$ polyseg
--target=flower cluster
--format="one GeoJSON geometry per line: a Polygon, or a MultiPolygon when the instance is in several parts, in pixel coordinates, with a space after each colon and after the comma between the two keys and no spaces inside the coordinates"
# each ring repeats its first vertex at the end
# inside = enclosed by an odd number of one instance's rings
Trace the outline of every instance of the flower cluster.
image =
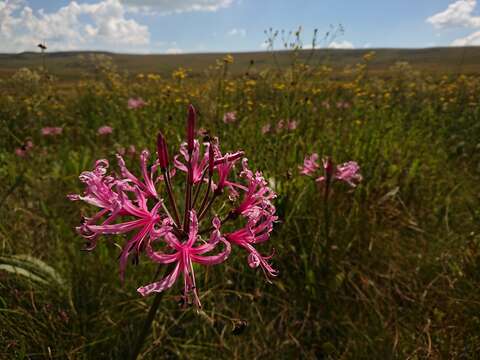
{"type": "Polygon", "coordinates": [[[171,288],[179,278],[183,278],[185,304],[192,301],[197,307],[201,306],[196,283],[193,264],[208,265],[220,264],[228,258],[234,245],[246,249],[248,263],[251,268],[261,267],[267,276],[275,276],[277,272],[268,261],[271,257],[260,254],[255,246],[268,240],[277,218],[275,208],[272,202],[276,195],[270,188],[260,172],[251,171],[242,151],[222,154],[217,138],[202,144],[195,138],[196,111],[191,105],[188,113],[187,142],[181,144],[179,154],[174,156],[172,166],[165,137],[160,132],[157,139],[157,156],[153,159],[146,149],[140,155],[141,177],[137,177],[128,169],[122,156],[117,154],[120,176],[107,174],[109,165],[108,160],[98,160],[93,170],[81,173],[80,179],[86,186],[85,193],[78,195],[69,195],[70,200],[82,200],[100,209],[91,217],[84,219],[76,231],[88,241],[87,250],[95,248],[98,238],[103,235],[134,233],[124,245],[120,257],[120,273],[122,281],[129,258],[136,262],[142,254],[158,264],[170,266],[168,274],[162,279],[138,288],[138,292],[144,296],[171,288]],[[184,196],[180,204],[175,188],[182,179],[184,196]],[[240,161],[243,169],[237,174],[235,170],[240,161]],[[224,202],[226,194],[230,199],[224,202]]]}
{"type": "Polygon", "coordinates": [[[308,156],[305,157],[303,166],[299,166],[300,173],[303,175],[315,177],[317,182],[324,182],[328,184],[336,180],[345,182],[351,186],[356,187],[358,183],[362,181],[362,176],[360,173],[360,168],[356,161],[351,161],[338,165],[335,167],[331,158],[327,157],[322,159],[323,165],[323,174],[317,177],[320,166],[318,162],[319,156],[316,152],[308,156]]]}

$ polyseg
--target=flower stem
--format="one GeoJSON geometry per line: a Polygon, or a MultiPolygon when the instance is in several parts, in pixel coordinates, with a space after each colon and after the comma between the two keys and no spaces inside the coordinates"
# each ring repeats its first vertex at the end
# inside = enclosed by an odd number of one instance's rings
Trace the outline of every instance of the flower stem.
{"type": "Polygon", "coordinates": [[[138,338],[133,351],[131,359],[136,360],[141,350],[147,336],[150,330],[151,325],[163,297],[163,292],[157,293],[149,310],[147,317],[144,322],[143,327],[138,338]]]}

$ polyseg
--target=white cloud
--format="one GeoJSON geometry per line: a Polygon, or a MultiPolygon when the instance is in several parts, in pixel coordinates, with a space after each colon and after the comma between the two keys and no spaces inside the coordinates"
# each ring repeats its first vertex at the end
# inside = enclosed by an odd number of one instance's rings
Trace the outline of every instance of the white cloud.
{"type": "Polygon", "coordinates": [[[337,49],[354,49],[354,44],[346,40],[342,40],[344,41],[335,41],[331,42],[328,46],[328,48],[337,49]]]}
{"type": "Polygon", "coordinates": [[[126,18],[126,10],[119,0],[104,0],[91,4],[72,2],[52,13],[47,13],[43,10],[35,12],[22,0],[0,0],[0,41],[2,45],[1,52],[15,52],[29,50],[36,50],[36,46],[39,42],[46,41],[49,50],[70,50],[95,49],[123,51],[128,50],[140,50],[150,43],[150,34],[147,26],[141,25],[134,20],[126,18]]]}
{"type": "Polygon", "coordinates": [[[477,31],[463,38],[460,38],[453,41],[451,45],[454,46],[479,46],[480,44],[480,31],[477,31]]]}
{"type": "MultiPolygon", "coordinates": [[[[436,28],[451,28],[455,27],[476,28],[476,29],[480,28],[480,16],[472,15],[477,5],[477,0],[458,0],[448,6],[447,9],[428,18],[425,20],[436,28]]],[[[465,37],[454,40],[451,44],[453,46],[467,46],[480,45],[480,31],[475,31],[475,32],[465,37]]]]}
{"type": "Polygon", "coordinates": [[[230,30],[227,33],[228,36],[236,36],[245,37],[246,35],[246,30],[241,28],[234,28],[230,30]]]}
{"type": "Polygon", "coordinates": [[[129,6],[133,11],[137,11],[149,13],[155,13],[166,14],[198,11],[215,12],[222,8],[226,8],[232,5],[234,0],[120,0],[125,4],[129,6]]]}
{"type": "Polygon", "coordinates": [[[477,0],[458,0],[453,3],[449,5],[447,9],[441,12],[436,14],[429,17],[426,21],[431,24],[436,28],[459,27],[480,27],[480,16],[473,16],[473,12],[476,6],[477,0]]]}

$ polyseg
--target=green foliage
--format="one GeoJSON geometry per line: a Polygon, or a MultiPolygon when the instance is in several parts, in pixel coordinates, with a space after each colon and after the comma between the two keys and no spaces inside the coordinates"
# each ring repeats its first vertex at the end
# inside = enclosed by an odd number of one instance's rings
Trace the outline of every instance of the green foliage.
{"type": "Polygon", "coordinates": [[[97,158],[107,158],[116,172],[114,153],[135,144],[137,155],[125,154],[128,167],[138,169],[138,149],[155,150],[155,133],[161,128],[169,142],[171,155],[184,136],[186,105],[192,101],[200,111],[199,127],[218,137],[223,150],[244,149],[252,169],[261,169],[279,195],[275,202],[281,219],[269,244],[259,249],[266,254],[275,249],[274,264],[281,274],[271,285],[246,265],[246,254],[238,250],[225,265],[196,270],[204,309],[200,313],[177,306],[178,287],[167,292],[143,353],[144,358],[312,358],[473,358],[480,352],[479,283],[480,240],[479,209],[480,146],[479,105],[480,81],[476,75],[433,75],[403,62],[377,73],[373,55],[363,53],[359,64],[335,69],[297,55],[277,68],[225,57],[201,74],[185,67],[167,75],[147,72],[136,76],[120,73],[108,58],[100,57],[78,60],[90,73],[67,88],[45,72],[24,71],[0,85],[0,265],[0,358],[66,358],[75,359],[122,358],[130,350],[152,299],[140,299],[135,289],[149,281],[156,268],[142,257],[138,266],[129,266],[123,286],[118,278],[118,253],[126,238],[102,239],[94,252],[81,252],[82,241],[74,230],[83,215],[91,215],[93,208],[66,200],[66,194],[81,192],[79,173],[92,167],[97,158]],[[299,176],[298,168],[307,154],[331,155],[337,162],[357,160],[365,180],[354,190],[337,183],[331,197],[329,267],[325,266],[325,238],[321,189],[309,178],[299,176]],[[63,126],[63,135],[43,137],[39,129],[46,126],[63,126]],[[149,103],[141,109],[127,110],[128,97],[141,97],[149,103]],[[229,125],[221,121],[226,111],[237,111],[237,121],[229,125]],[[22,158],[14,151],[30,139],[34,145],[22,158]],[[101,125],[113,126],[112,134],[102,137],[96,133],[101,125]],[[285,125],[296,120],[295,130],[285,125]]]}

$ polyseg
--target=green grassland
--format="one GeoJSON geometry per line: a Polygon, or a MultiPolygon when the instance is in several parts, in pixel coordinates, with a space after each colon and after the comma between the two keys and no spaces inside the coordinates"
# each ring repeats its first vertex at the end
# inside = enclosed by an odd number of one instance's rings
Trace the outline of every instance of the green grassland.
{"type": "MultiPolygon", "coordinates": [[[[45,54],[45,63],[51,74],[65,81],[75,80],[92,70],[86,60],[93,54],[101,54],[109,56],[120,71],[126,71],[131,74],[144,73],[155,73],[167,76],[174,70],[180,67],[190,69],[192,74],[196,76],[202,76],[205,70],[218,59],[223,58],[226,54],[217,53],[203,54],[151,55],[120,54],[101,52],[59,52],[45,54]]],[[[384,73],[397,62],[408,62],[413,68],[435,74],[456,73],[472,74],[480,72],[480,48],[474,47],[458,48],[397,49],[373,49],[376,55],[370,65],[372,72],[384,73]]],[[[338,70],[355,65],[372,49],[359,50],[344,50],[317,49],[299,51],[299,58],[313,64],[327,64],[338,70]]],[[[252,60],[258,69],[263,70],[273,66],[284,67],[290,63],[291,56],[289,51],[277,51],[273,57],[271,52],[249,52],[235,54],[235,62],[230,69],[231,74],[240,75],[249,70],[252,60]]],[[[40,53],[27,52],[18,54],[0,54],[0,77],[8,77],[21,67],[36,68],[42,66],[44,60],[40,53]]]]}
{"type": "Polygon", "coordinates": [[[172,155],[184,137],[187,104],[194,103],[199,111],[199,126],[219,137],[223,151],[244,150],[252,168],[262,171],[279,196],[275,199],[279,220],[269,242],[257,246],[264,255],[274,253],[272,263],[280,275],[268,284],[261,270],[248,267],[246,253],[235,248],[226,264],[195,270],[204,310],[179,306],[180,283],[166,292],[141,356],[145,359],[473,359],[480,353],[480,112],[479,48],[460,49],[378,50],[373,57],[364,51],[318,51],[310,61],[306,52],[234,54],[233,62],[223,54],[161,56],[112,55],[111,59],[85,54],[47,54],[45,71],[38,53],[0,56],[0,176],[0,359],[127,359],[152,299],[139,297],[136,288],[150,281],[157,268],[142,255],[138,265],[128,266],[124,285],[118,277],[118,256],[126,238],[120,235],[102,238],[94,252],[81,251],[84,241],[73,231],[84,215],[92,215],[93,207],[66,200],[66,195],[83,191],[78,176],[83,170],[91,170],[96,159],[107,158],[116,173],[115,152],[134,144],[138,155],[126,155],[127,166],[139,175],[138,149],[146,148],[154,153],[157,130],[165,132],[172,155]],[[305,156],[314,152],[340,163],[354,159],[360,164],[363,182],[356,188],[337,182],[329,199],[328,234],[321,185],[298,172],[305,156]],[[62,126],[63,134],[46,138],[40,131],[44,126],[62,126]],[[148,105],[136,110],[126,108],[129,97],[142,97],[148,105]],[[229,125],[221,121],[226,111],[235,111],[238,119],[229,125]],[[15,152],[30,140],[34,146],[21,158],[15,152]],[[97,129],[106,124],[113,128],[111,135],[98,136],[97,129]],[[279,126],[281,120],[298,122],[295,130],[279,126]]]}

